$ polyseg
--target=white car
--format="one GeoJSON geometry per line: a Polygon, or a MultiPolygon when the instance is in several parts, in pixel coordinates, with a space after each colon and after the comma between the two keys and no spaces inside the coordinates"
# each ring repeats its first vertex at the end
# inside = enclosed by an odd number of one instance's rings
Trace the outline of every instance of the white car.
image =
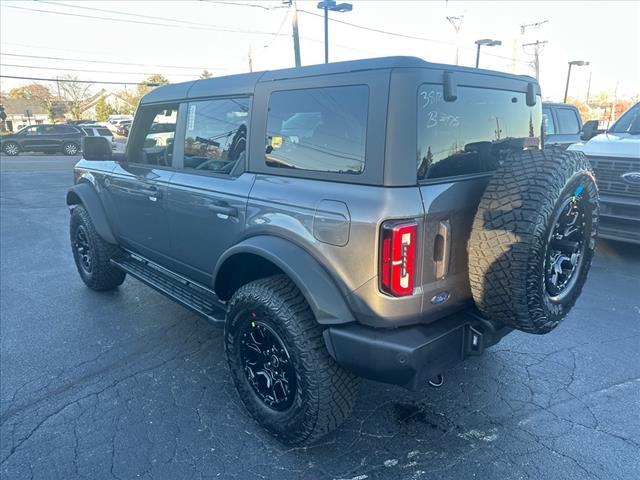
{"type": "Polygon", "coordinates": [[[640,244],[640,102],[628,110],[605,132],[589,138],[592,134],[594,126],[587,122],[583,129],[583,142],[571,145],[568,150],[582,151],[588,158],[594,170],[600,194],[600,214],[599,237],[640,244]]]}

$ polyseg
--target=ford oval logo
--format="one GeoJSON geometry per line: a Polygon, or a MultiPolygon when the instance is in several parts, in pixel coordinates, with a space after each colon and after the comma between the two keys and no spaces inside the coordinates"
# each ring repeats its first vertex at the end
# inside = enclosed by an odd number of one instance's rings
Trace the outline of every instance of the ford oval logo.
{"type": "Polygon", "coordinates": [[[442,291],[431,298],[431,303],[435,305],[440,304],[445,302],[450,298],[450,294],[446,291],[442,291]]]}
{"type": "Polygon", "coordinates": [[[629,172],[622,175],[621,174],[622,179],[628,184],[634,186],[640,186],[640,172],[629,172]]]}

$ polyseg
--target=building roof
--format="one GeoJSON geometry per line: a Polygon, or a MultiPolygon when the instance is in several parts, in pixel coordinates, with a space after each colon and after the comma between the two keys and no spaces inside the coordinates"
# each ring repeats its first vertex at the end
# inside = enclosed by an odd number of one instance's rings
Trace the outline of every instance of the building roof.
{"type": "Polygon", "coordinates": [[[248,95],[252,94],[257,83],[272,81],[360,71],[405,68],[424,68],[439,69],[451,71],[472,72],[511,78],[517,78],[535,82],[533,78],[526,76],[518,76],[506,73],[459,66],[431,63],[417,57],[403,56],[386,57],[339,62],[276,70],[241,74],[197,80],[158,87],[143,97],[141,104],[158,102],[175,101],[187,98],[195,98],[207,96],[213,92],[217,95],[248,95]]]}
{"type": "Polygon", "coordinates": [[[26,115],[26,110],[30,110],[32,115],[36,115],[47,114],[47,110],[40,104],[33,100],[23,99],[13,99],[4,97],[0,102],[4,107],[7,115],[26,115]]]}

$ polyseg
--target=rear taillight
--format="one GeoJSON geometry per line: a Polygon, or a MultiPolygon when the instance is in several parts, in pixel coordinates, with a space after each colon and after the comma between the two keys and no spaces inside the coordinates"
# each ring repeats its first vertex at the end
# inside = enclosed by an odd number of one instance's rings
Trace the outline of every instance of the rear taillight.
{"type": "Polygon", "coordinates": [[[416,222],[387,222],[382,225],[381,236],[380,263],[380,287],[382,291],[394,296],[404,296],[413,294],[415,275],[415,259],[417,226],[416,222]]]}

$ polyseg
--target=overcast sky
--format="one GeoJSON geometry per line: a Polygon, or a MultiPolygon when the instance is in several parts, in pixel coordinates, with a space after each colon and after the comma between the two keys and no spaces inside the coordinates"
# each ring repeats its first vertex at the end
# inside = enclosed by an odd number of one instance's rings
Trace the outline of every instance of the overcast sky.
{"type": "MultiPolygon", "coordinates": [[[[196,78],[204,67],[217,75],[248,71],[248,53],[251,48],[254,71],[293,66],[290,11],[278,1],[249,0],[245,2],[169,1],[2,1],[0,5],[1,75],[53,78],[68,73],[86,80],[139,82],[151,73],[161,73],[174,83],[196,78]]],[[[606,91],[627,97],[640,92],[640,1],[554,1],[550,2],[504,1],[374,1],[354,0],[352,13],[331,13],[331,18],[376,29],[424,38],[410,39],[356,28],[334,22],[330,24],[330,59],[334,61],[390,55],[414,55],[433,62],[454,63],[458,44],[460,65],[474,66],[475,60],[475,40],[483,37],[502,40],[502,47],[483,47],[480,67],[512,72],[512,55],[516,54],[515,72],[533,75],[531,47],[523,51],[522,43],[547,40],[540,57],[542,90],[544,98],[561,100],[564,90],[568,60],[585,60],[591,62],[590,66],[573,68],[569,95],[585,99],[590,71],[592,75],[591,93],[606,91]],[[446,16],[464,16],[458,35],[446,16]],[[549,21],[538,28],[529,26],[522,36],[520,25],[542,21],[549,21]]],[[[323,62],[323,19],[303,11],[320,14],[315,2],[298,1],[303,66],[323,62]]],[[[26,81],[2,78],[0,87],[5,91],[26,81]]],[[[120,89],[120,85],[104,85],[108,89],[120,89]]]]}

